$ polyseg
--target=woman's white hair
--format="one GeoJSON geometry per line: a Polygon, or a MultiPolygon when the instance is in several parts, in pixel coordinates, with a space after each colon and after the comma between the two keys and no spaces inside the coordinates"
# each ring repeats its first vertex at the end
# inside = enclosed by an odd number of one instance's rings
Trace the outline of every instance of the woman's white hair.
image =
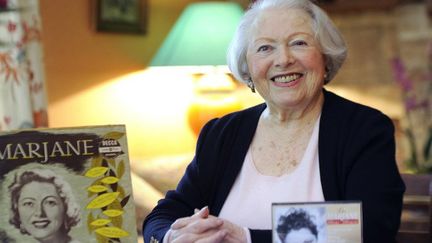
{"type": "Polygon", "coordinates": [[[322,54],[324,55],[326,75],[324,82],[325,84],[332,80],[345,60],[347,53],[346,45],[342,35],[328,16],[320,7],[308,0],[257,0],[245,13],[241,20],[228,49],[227,56],[227,64],[236,79],[243,82],[247,83],[250,78],[250,75],[247,64],[246,56],[252,29],[256,20],[263,11],[270,9],[302,9],[311,17],[312,23],[312,29],[315,34],[315,38],[320,45],[322,54]]]}

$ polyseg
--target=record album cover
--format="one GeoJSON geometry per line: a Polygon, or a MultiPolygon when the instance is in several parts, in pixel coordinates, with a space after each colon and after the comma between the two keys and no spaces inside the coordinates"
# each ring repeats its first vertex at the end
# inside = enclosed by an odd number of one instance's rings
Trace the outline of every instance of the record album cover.
{"type": "Polygon", "coordinates": [[[0,133],[0,242],[53,242],[60,243],[93,242],[97,243],[120,242],[137,242],[136,224],[129,165],[126,131],[124,125],[110,125],[106,126],[24,130],[0,133]]]}

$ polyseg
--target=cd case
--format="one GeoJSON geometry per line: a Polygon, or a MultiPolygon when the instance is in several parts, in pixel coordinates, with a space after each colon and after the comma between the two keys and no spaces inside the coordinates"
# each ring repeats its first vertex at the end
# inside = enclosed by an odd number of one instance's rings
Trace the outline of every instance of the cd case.
{"type": "Polygon", "coordinates": [[[272,203],[272,243],[278,243],[308,242],[313,243],[362,243],[362,206],[360,201],[334,201],[332,202],[324,202],[284,203],[272,203]]]}

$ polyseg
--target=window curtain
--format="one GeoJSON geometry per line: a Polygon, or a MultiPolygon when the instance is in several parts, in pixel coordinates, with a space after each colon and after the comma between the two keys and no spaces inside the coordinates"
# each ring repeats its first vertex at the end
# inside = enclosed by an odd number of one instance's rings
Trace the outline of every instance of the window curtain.
{"type": "Polygon", "coordinates": [[[39,0],[0,0],[0,130],[9,130],[30,128],[37,127],[45,127],[48,125],[47,118],[47,107],[45,87],[45,81],[43,65],[43,59],[41,31],[41,20],[39,10],[39,0]]]}

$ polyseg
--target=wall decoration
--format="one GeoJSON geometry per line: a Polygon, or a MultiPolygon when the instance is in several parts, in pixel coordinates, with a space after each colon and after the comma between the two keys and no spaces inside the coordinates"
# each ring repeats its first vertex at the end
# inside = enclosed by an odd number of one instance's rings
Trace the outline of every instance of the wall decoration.
{"type": "Polygon", "coordinates": [[[138,34],[144,34],[146,30],[146,17],[147,7],[146,0],[95,0],[95,6],[96,28],[97,31],[104,32],[131,33],[138,34]]]}

